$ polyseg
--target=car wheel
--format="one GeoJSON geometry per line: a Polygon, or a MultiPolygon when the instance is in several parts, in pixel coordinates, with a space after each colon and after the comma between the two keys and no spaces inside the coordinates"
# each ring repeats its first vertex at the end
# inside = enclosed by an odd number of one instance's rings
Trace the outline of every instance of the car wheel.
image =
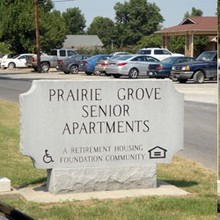
{"type": "Polygon", "coordinates": [[[92,72],[85,72],[87,76],[88,75],[92,75],[92,72]]]}
{"type": "Polygon", "coordinates": [[[179,83],[186,83],[188,81],[185,79],[178,79],[179,83]]]}
{"type": "Polygon", "coordinates": [[[45,62],[42,62],[41,65],[41,72],[45,73],[49,71],[50,67],[49,63],[45,62]]]}
{"type": "Polygon", "coordinates": [[[97,70],[94,70],[94,75],[101,75],[101,72],[97,70]]]}
{"type": "Polygon", "coordinates": [[[112,74],[114,78],[120,78],[121,75],[119,74],[112,74]]]}
{"type": "Polygon", "coordinates": [[[70,68],[70,73],[73,74],[78,74],[79,69],[77,65],[72,65],[70,68]]]}
{"type": "Polygon", "coordinates": [[[14,69],[16,66],[14,62],[10,62],[8,65],[9,70],[10,69],[14,69]]]}
{"type": "Polygon", "coordinates": [[[71,72],[69,71],[64,71],[65,74],[69,74],[71,72]]]}
{"type": "Polygon", "coordinates": [[[204,77],[205,79],[204,73],[202,71],[199,71],[195,72],[195,73],[193,77],[195,83],[203,83],[204,81],[204,77]]]}
{"type": "Polygon", "coordinates": [[[33,67],[33,69],[36,73],[38,71],[38,67],[33,67]]]}
{"type": "Polygon", "coordinates": [[[135,68],[133,68],[129,71],[128,76],[129,74],[129,78],[136,79],[137,78],[139,73],[137,69],[135,68]]]}

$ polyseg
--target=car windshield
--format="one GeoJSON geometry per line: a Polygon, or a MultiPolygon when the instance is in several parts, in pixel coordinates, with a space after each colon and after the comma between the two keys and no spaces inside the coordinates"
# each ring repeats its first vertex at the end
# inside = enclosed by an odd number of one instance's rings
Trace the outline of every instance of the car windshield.
{"type": "Polygon", "coordinates": [[[98,59],[100,56],[101,55],[96,55],[92,56],[86,59],[89,61],[98,59]]]}
{"type": "Polygon", "coordinates": [[[102,61],[107,60],[111,58],[110,54],[109,56],[106,56],[98,58],[97,62],[98,61],[102,61]]]}
{"type": "Polygon", "coordinates": [[[113,56],[117,56],[120,55],[118,56],[123,55],[127,55],[129,53],[127,52],[113,52],[115,53],[111,53],[109,54],[113,56]]]}
{"type": "Polygon", "coordinates": [[[196,59],[196,60],[201,61],[211,61],[213,59],[214,53],[210,51],[211,52],[205,52],[199,55],[196,59]]]}
{"type": "Polygon", "coordinates": [[[120,55],[115,55],[110,58],[111,60],[116,59],[122,56],[120,55]]]}
{"type": "Polygon", "coordinates": [[[164,59],[163,58],[162,63],[173,63],[174,59],[175,58],[169,57],[168,57],[164,59]]]}
{"type": "Polygon", "coordinates": [[[80,55],[73,55],[67,58],[71,59],[75,59],[82,56],[80,55]]]}
{"type": "Polygon", "coordinates": [[[118,57],[117,60],[126,60],[134,56],[132,55],[122,55],[118,57]]]}
{"type": "Polygon", "coordinates": [[[19,54],[17,56],[16,54],[13,58],[12,56],[12,59],[15,59],[21,55],[19,54]]]}

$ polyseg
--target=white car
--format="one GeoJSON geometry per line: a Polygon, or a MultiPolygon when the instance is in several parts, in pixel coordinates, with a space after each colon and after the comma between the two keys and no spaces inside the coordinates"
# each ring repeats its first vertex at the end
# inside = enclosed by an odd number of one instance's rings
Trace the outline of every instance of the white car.
{"type": "Polygon", "coordinates": [[[30,57],[31,57],[35,54],[27,53],[25,54],[20,54],[15,56],[11,58],[7,58],[2,60],[1,64],[1,68],[5,69],[6,68],[11,68],[9,69],[18,68],[22,68],[27,67],[27,58],[30,57]]]}
{"type": "Polygon", "coordinates": [[[159,61],[159,60],[151,56],[139,54],[135,54],[135,55],[130,54],[128,55],[123,55],[119,57],[116,59],[109,59],[108,65],[106,69],[106,73],[107,75],[111,75],[116,78],[120,78],[120,76],[124,75],[134,79],[141,75],[143,76],[147,76],[148,72],[148,68],[149,64],[156,63],[160,62],[159,61]]]}
{"type": "Polygon", "coordinates": [[[2,56],[0,59],[0,67],[1,65],[2,60],[9,58],[9,55],[7,54],[3,55],[2,56]]]}
{"type": "Polygon", "coordinates": [[[173,56],[184,56],[183,54],[175,53],[173,53],[168,50],[164,48],[144,48],[140,49],[137,53],[138,54],[143,54],[147,55],[152,56],[160,60],[162,60],[168,57],[173,56]]]}

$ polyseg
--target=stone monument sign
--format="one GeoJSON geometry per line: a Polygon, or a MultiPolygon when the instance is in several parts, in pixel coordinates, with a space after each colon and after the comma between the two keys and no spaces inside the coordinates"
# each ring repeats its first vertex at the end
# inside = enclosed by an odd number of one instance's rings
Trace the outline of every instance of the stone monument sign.
{"type": "Polygon", "coordinates": [[[21,138],[20,149],[21,153],[31,157],[36,168],[48,169],[48,190],[53,193],[75,191],[85,191],[156,187],[156,163],[169,163],[174,154],[183,148],[183,95],[177,92],[174,88],[172,81],[168,80],[141,79],[133,80],[113,80],[106,80],[43,80],[33,81],[31,89],[27,92],[20,95],[21,127],[21,138]]]}

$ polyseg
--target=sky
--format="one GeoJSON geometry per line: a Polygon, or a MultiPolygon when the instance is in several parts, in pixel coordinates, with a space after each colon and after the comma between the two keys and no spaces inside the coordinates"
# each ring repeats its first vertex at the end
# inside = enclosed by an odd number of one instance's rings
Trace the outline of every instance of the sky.
{"type": "MultiPolygon", "coordinates": [[[[187,12],[191,13],[192,6],[203,11],[203,16],[216,16],[217,0],[148,0],[148,3],[154,3],[160,8],[160,12],[163,17],[165,21],[162,24],[163,28],[177,25],[177,24],[181,23],[185,13],[187,12]]],[[[80,9],[86,20],[86,26],[88,27],[96,16],[107,17],[114,21],[115,13],[114,7],[117,2],[124,4],[125,0],[76,0],[72,1],[68,0],[64,0],[60,2],[62,0],[54,0],[55,9],[64,12],[69,8],[77,7],[80,9]]]]}

